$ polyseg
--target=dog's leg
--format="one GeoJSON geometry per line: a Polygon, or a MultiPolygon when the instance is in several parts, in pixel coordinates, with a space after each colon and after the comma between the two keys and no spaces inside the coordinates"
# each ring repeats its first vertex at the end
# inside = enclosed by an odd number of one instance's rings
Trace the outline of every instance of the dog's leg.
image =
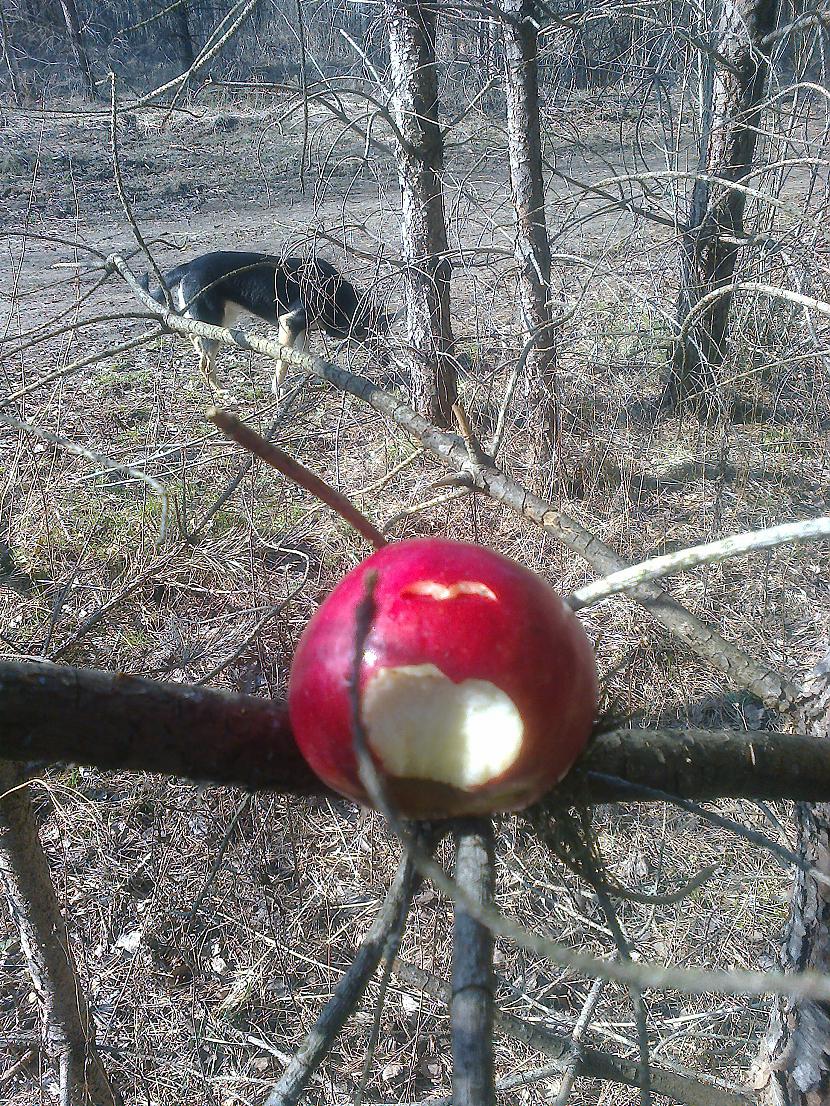
{"type": "Polygon", "coordinates": [[[228,405],[234,405],[238,402],[235,397],[223,387],[216,375],[214,367],[214,358],[219,347],[218,343],[208,339],[200,338],[193,338],[193,342],[199,353],[199,370],[212,395],[228,405]]]}
{"type": "MultiPolygon", "coordinates": [[[[280,345],[300,351],[305,350],[306,340],[306,315],[303,308],[300,306],[279,316],[279,327],[278,340],[280,345]]],[[[289,366],[289,362],[281,360],[276,363],[275,371],[272,380],[272,391],[276,398],[280,397],[282,388],[289,366]]]]}
{"type": "Polygon", "coordinates": [[[211,359],[208,351],[202,339],[198,337],[191,337],[191,341],[199,357],[198,364],[198,373],[201,378],[208,381],[212,372],[211,359]]]}

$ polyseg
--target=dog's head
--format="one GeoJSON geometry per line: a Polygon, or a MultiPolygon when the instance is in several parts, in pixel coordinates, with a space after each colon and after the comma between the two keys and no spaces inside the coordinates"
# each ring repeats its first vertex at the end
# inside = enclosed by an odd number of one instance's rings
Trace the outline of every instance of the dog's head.
{"type": "Polygon", "coordinates": [[[348,338],[363,343],[371,343],[386,336],[398,318],[399,312],[392,313],[385,310],[374,298],[365,297],[358,302],[353,313],[348,321],[348,338]]]}

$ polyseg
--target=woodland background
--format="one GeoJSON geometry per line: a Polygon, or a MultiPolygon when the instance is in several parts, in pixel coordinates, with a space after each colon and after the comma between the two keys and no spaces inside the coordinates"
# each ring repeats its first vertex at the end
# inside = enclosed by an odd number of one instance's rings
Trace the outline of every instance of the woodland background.
{"type": "MultiPolygon", "coordinates": [[[[351,497],[391,537],[436,533],[481,541],[541,572],[564,596],[598,573],[556,536],[573,521],[631,563],[720,536],[827,513],[830,470],[827,11],[808,4],[732,3],[470,4],[406,5],[436,63],[406,67],[389,47],[390,3],[95,3],[1,0],[0,206],[3,232],[0,374],[0,655],[8,662],[50,661],[281,699],[296,638],[324,594],[369,548],[329,510],[227,441],[203,416],[211,400],[188,342],[155,325],[128,285],[104,266],[112,252],[147,270],[130,219],[163,269],[214,247],[321,253],[393,308],[409,303],[409,319],[395,327],[385,368],[358,347],[312,347],[444,426],[455,384],[473,429],[502,472],[566,519],[541,527],[538,507],[517,493],[442,486],[448,467],[394,418],[296,365],[278,405],[262,355],[224,349],[216,366],[242,418],[351,497]],[[445,226],[401,224],[401,174],[414,187],[441,192],[445,226]],[[426,97],[415,161],[400,154],[394,88],[426,97]],[[172,504],[163,542],[159,485],[172,504]],[[525,81],[538,49],[538,94],[525,81]],[[713,291],[712,310],[689,315],[713,291]]],[[[263,1103],[364,938],[393,874],[399,846],[381,817],[330,797],[246,792],[140,773],[69,767],[38,770],[30,797],[106,1068],[129,1104],[263,1103]]],[[[694,652],[631,599],[611,599],[581,615],[596,646],[609,725],[751,732],[792,729],[794,689],[826,652],[830,623],[827,549],[821,545],[785,547],[683,573],[667,583],[671,596],[738,650],[746,666],[694,652]]],[[[587,835],[616,883],[647,897],[619,899],[615,917],[639,959],[688,967],[765,969],[793,963],[824,965],[827,936],[822,887],[801,876],[788,929],[793,869],[700,812],[654,801],[593,806],[587,835]],[[669,894],[708,865],[715,871],[678,902],[669,894]]],[[[702,1082],[656,1102],[825,1101],[830,1037],[825,1006],[804,1003],[768,1036],[775,1062],[752,1069],[768,1027],[768,998],[649,989],[642,995],[652,1065],[702,1082]]],[[[450,1092],[450,1034],[445,1004],[397,973],[390,984],[367,1078],[361,1075],[378,999],[376,981],[310,1084],[307,1102],[350,1102],[363,1079],[366,1102],[413,1102],[450,1092]]],[[[600,894],[555,853],[532,819],[498,821],[496,904],[528,928],[600,957],[618,949],[600,894]]],[[[643,1048],[627,988],[563,969],[498,937],[494,956],[499,1009],[568,1036],[594,993],[586,1045],[635,1061],[643,1048]]],[[[0,1094],[20,1106],[62,1094],[12,899],[0,929],[0,1094]]],[[[769,801],[724,799],[710,807],[826,868],[827,809],[769,801]]],[[[399,957],[436,977],[449,977],[449,904],[428,882],[417,892],[399,957]]],[[[583,1076],[567,1092],[572,1103],[642,1101],[649,1093],[583,1076]]],[[[497,1077],[539,1069],[538,1049],[497,1033],[497,1077]]],[[[499,1095],[509,1103],[561,1101],[561,1070],[499,1095]]]]}

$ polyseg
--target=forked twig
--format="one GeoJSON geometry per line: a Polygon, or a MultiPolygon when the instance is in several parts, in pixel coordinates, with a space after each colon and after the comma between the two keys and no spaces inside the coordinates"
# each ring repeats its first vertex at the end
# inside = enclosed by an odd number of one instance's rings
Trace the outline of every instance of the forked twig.
{"type": "MultiPolygon", "coordinates": [[[[305,1041],[266,1100],[264,1106],[296,1106],[313,1075],[329,1051],[347,1019],[351,1015],[374,975],[391,934],[402,929],[408,912],[416,879],[415,868],[409,856],[404,856],[383,904],[351,965],[338,984],[332,997],[310,1031],[305,1041]]],[[[423,847],[429,851],[435,846],[436,839],[430,830],[425,830],[420,838],[423,847]]]]}
{"type": "MultiPolygon", "coordinates": [[[[594,980],[571,1036],[575,1045],[579,1046],[584,1035],[593,1017],[606,984],[604,980],[594,980]]],[[[575,1051],[573,1062],[563,1076],[553,1106],[566,1106],[569,1097],[577,1076],[577,1063],[580,1055],[575,1051]]]]}

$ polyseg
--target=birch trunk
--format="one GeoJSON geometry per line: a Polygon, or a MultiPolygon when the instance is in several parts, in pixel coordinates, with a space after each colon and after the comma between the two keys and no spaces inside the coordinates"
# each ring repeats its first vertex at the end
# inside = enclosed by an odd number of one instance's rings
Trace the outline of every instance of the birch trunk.
{"type": "Polygon", "coordinates": [[[415,0],[386,0],[394,111],[400,139],[397,143],[398,168],[402,199],[402,254],[406,269],[407,360],[411,378],[412,403],[420,414],[443,426],[450,426],[452,406],[457,396],[456,368],[452,353],[453,339],[450,316],[450,287],[451,267],[447,254],[447,240],[442,179],[444,151],[440,126],[435,48],[438,9],[415,0]]]}
{"type": "Polygon", "coordinates": [[[517,265],[522,338],[526,349],[527,404],[535,431],[534,463],[547,465],[555,453],[558,437],[557,405],[555,396],[556,342],[551,310],[551,257],[546,225],[540,123],[537,54],[538,26],[535,16],[535,0],[500,0],[503,15],[507,116],[511,188],[516,224],[515,256],[517,265]]]}
{"type": "MultiPolygon", "coordinates": [[[[681,285],[676,312],[679,324],[705,295],[732,283],[741,247],[731,239],[744,237],[745,194],[728,186],[740,182],[752,171],[757,136],[769,67],[767,53],[760,43],[776,26],[780,0],[722,0],[712,44],[717,53],[713,66],[711,125],[702,125],[701,171],[726,183],[698,180],[694,184],[689,221],[681,243],[681,285]]],[[[702,316],[683,343],[678,343],[673,353],[670,376],[663,397],[663,405],[671,409],[685,403],[702,409],[713,406],[719,386],[718,370],[724,360],[733,295],[726,293],[702,316]]]]}

